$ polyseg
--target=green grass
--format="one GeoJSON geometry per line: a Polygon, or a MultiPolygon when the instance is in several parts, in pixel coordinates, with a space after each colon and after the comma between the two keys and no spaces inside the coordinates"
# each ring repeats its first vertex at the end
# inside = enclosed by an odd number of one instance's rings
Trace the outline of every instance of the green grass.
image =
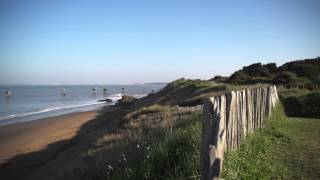
{"type": "MultiPolygon", "coordinates": [[[[279,104],[270,117],[265,120],[264,127],[245,139],[242,143],[240,149],[232,152],[226,152],[223,169],[223,173],[222,177],[225,179],[316,179],[320,178],[320,130],[320,119],[289,118],[285,115],[283,106],[279,104]]],[[[158,134],[154,136],[151,143],[141,144],[139,153],[131,154],[130,160],[112,166],[112,170],[106,169],[105,173],[108,179],[200,179],[199,163],[201,135],[201,114],[195,113],[185,121],[172,130],[168,129],[162,129],[158,134]]]]}
{"type": "Polygon", "coordinates": [[[306,95],[310,93],[311,91],[307,89],[292,88],[288,89],[286,88],[278,88],[278,92],[280,95],[281,96],[284,98],[293,97],[298,97],[306,95]]]}
{"type": "Polygon", "coordinates": [[[243,85],[236,85],[225,83],[217,83],[212,81],[184,79],[183,78],[174,81],[170,83],[160,91],[149,96],[149,98],[152,98],[156,103],[169,105],[192,106],[202,104],[202,101],[207,98],[235,90],[241,90],[249,88],[263,87],[270,86],[270,84],[265,84],[243,85]]]}
{"type": "Polygon", "coordinates": [[[156,104],[155,105],[147,106],[149,107],[144,107],[136,111],[131,114],[132,117],[136,118],[141,115],[145,115],[157,113],[165,112],[169,111],[170,108],[168,106],[164,106],[156,104]]]}
{"type": "MultiPolygon", "coordinates": [[[[264,121],[264,127],[245,139],[238,150],[230,152],[226,152],[224,161],[222,178],[227,179],[320,179],[320,119],[295,118],[287,117],[283,106],[280,102],[273,112],[271,116],[264,121]]],[[[103,173],[107,179],[200,179],[199,163],[201,135],[201,126],[202,118],[200,113],[194,113],[180,124],[171,129],[160,129],[152,136],[151,141],[145,142],[135,142],[140,145],[138,149],[130,149],[131,153],[126,155],[124,160],[116,164],[112,164],[110,169],[107,164],[103,173]]],[[[307,91],[295,89],[281,91],[282,97],[302,97],[311,93],[307,91]]],[[[146,112],[161,112],[164,107],[158,105],[148,108],[142,110],[146,112]]]]}
{"type": "Polygon", "coordinates": [[[172,130],[170,129],[164,129],[160,131],[160,133],[155,136],[152,143],[141,144],[139,147],[141,150],[140,154],[135,154],[136,158],[131,157],[131,160],[124,163],[120,163],[111,168],[107,169],[106,176],[107,174],[108,179],[199,179],[200,175],[199,165],[200,149],[201,119],[201,114],[195,113],[188,118],[185,123],[179,125],[172,130]]]}
{"type": "Polygon", "coordinates": [[[320,178],[320,130],[320,119],[288,118],[285,114],[282,106],[280,104],[273,113],[271,117],[266,120],[265,127],[249,137],[243,142],[239,150],[232,152],[227,152],[226,155],[223,168],[223,178],[228,179],[295,179],[315,179],[320,178]]]}

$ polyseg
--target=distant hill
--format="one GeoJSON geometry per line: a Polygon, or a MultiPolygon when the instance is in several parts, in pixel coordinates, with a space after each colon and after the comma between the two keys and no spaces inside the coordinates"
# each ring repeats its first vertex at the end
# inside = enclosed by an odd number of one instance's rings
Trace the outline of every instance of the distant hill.
{"type": "MultiPolygon", "coordinates": [[[[228,78],[222,78],[226,82],[234,84],[244,84],[267,83],[280,84],[284,85],[295,86],[311,86],[320,84],[320,57],[312,59],[298,60],[286,63],[279,67],[274,63],[263,64],[259,63],[252,64],[248,66],[244,66],[242,69],[235,72],[228,78]]],[[[220,79],[222,77],[216,77],[211,80],[220,79]]]]}

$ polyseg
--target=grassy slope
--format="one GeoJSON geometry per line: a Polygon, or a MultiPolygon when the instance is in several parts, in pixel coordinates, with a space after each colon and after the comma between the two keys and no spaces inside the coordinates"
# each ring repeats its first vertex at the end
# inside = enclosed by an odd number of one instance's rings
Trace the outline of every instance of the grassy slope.
{"type": "MultiPolygon", "coordinates": [[[[114,134],[115,138],[114,143],[128,143],[123,149],[117,148],[112,151],[108,151],[108,144],[114,142],[109,139],[114,136],[107,134],[105,142],[98,139],[98,147],[93,147],[88,151],[88,155],[91,159],[91,164],[86,162],[84,168],[79,168],[78,174],[82,177],[87,177],[90,179],[199,179],[199,165],[201,122],[202,119],[200,114],[195,114],[181,120],[182,124],[176,125],[172,130],[169,128],[158,128],[154,129],[148,128],[152,133],[145,133],[147,141],[143,141],[130,131],[122,140],[116,138],[118,134],[114,134]],[[107,157],[112,155],[112,159],[107,157]],[[120,156],[123,152],[124,156],[120,156]]],[[[227,154],[224,169],[224,178],[229,179],[241,178],[246,179],[268,178],[272,177],[295,178],[314,178],[319,176],[319,136],[320,120],[287,118],[281,105],[272,116],[266,122],[266,127],[244,141],[240,150],[227,154]]],[[[128,113],[125,118],[131,114],[133,119],[132,123],[138,123],[137,130],[143,134],[145,130],[139,128],[144,123],[139,118],[135,120],[135,116],[142,117],[151,122],[148,117],[155,112],[166,110],[167,106],[151,105],[157,103],[163,105],[192,105],[201,103],[201,99],[210,96],[221,93],[221,92],[244,88],[240,86],[234,86],[226,84],[217,84],[207,81],[196,81],[181,79],[171,83],[162,90],[138,101],[135,106],[136,113],[128,113]]],[[[287,96],[298,95],[305,95],[311,92],[292,91],[280,92],[287,96]]]]}
{"type": "Polygon", "coordinates": [[[193,106],[195,105],[202,104],[202,100],[210,97],[234,90],[257,87],[268,86],[268,84],[259,84],[242,86],[238,85],[234,85],[225,83],[218,83],[213,81],[197,80],[186,79],[182,78],[174,81],[170,83],[165,87],[157,93],[151,94],[145,98],[143,98],[136,103],[137,106],[141,104],[145,105],[150,105],[155,103],[169,105],[193,106]]]}
{"type": "Polygon", "coordinates": [[[177,126],[172,130],[170,129],[163,129],[156,135],[155,135],[151,144],[143,144],[139,146],[139,150],[134,154],[130,154],[132,160],[127,160],[118,164],[115,166],[107,168],[105,173],[108,179],[199,179],[200,175],[199,164],[198,164],[200,153],[199,148],[200,150],[201,118],[201,114],[195,113],[186,118],[184,123],[177,126]]]}
{"type": "MultiPolygon", "coordinates": [[[[243,142],[240,149],[236,151],[226,153],[226,157],[224,164],[223,178],[228,179],[268,179],[272,178],[295,179],[313,179],[320,178],[320,130],[320,119],[295,118],[287,117],[283,107],[280,103],[272,115],[265,122],[265,127],[249,137],[243,142]]],[[[116,166],[106,172],[110,179],[199,179],[199,157],[201,125],[201,116],[196,114],[190,117],[188,121],[178,126],[172,131],[169,129],[162,129],[158,135],[153,137],[153,143],[146,146],[144,150],[137,154],[131,160],[124,164],[116,166]]],[[[305,95],[311,92],[291,91],[281,92],[282,95],[291,96],[305,95]]]]}

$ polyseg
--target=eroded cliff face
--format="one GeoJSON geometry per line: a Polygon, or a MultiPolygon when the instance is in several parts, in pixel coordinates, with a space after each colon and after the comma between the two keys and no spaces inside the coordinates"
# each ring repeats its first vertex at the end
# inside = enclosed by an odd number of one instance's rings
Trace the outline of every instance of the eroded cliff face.
{"type": "Polygon", "coordinates": [[[205,180],[210,179],[218,179],[221,175],[224,152],[226,149],[231,150],[237,149],[240,145],[241,142],[247,135],[252,133],[261,127],[263,123],[262,122],[265,117],[270,115],[273,108],[279,100],[278,98],[276,86],[269,86],[271,87],[249,88],[244,90],[236,91],[209,98],[204,104],[203,110],[204,114],[204,119],[202,133],[201,168],[201,179],[205,180]]]}

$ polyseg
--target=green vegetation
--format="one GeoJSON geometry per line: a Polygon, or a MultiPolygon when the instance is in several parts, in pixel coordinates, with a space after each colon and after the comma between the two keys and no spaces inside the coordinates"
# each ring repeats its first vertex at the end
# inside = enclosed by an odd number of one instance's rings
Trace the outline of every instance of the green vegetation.
{"type": "Polygon", "coordinates": [[[151,94],[145,99],[151,100],[152,98],[152,102],[161,104],[174,105],[191,106],[201,104],[203,99],[212,95],[223,92],[228,90],[231,86],[225,84],[212,82],[212,81],[197,80],[193,80],[181,78],[170,83],[165,87],[157,93],[151,94]]]}
{"type": "Polygon", "coordinates": [[[270,83],[289,86],[294,87],[298,86],[301,87],[306,87],[312,89],[319,88],[320,80],[320,57],[312,59],[301,60],[289,62],[279,67],[277,67],[275,63],[264,64],[258,63],[253,64],[248,66],[246,66],[232,74],[228,80],[228,82],[235,84],[243,84],[266,83],[270,83]]]}
{"type": "Polygon", "coordinates": [[[244,86],[238,85],[230,84],[213,80],[208,81],[206,80],[194,80],[181,78],[170,83],[165,87],[157,93],[151,94],[147,97],[140,100],[145,104],[147,100],[153,103],[157,103],[163,105],[170,105],[191,106],[198,105],[202,104],[203,100],[209,97],[215,96],[224,93],[229,92],[233,90],[236,90],[254,87],[260,87],[268,85],[259,83],[252,85],[242,85],[244,86]]]}
{"type": "MultiPolygon", "coordinates": [[[[148,99],[152,99],[152,105],[144,106],[129,113],[122,119],[125,130],[117,131],[115,135],[109,134],[101,138],[88,153],[85,167],[91,166],[91,169],[85,170],[81,168],[77,174],[94,179],[200,179],[199,161],[201,137],[201,113],[186,114],[186,116],[174,115],[175,111],[172,105],[184,103],[191,99],[202,98],[223,92],[238,89],[248,88],[249,86],[237,86],[207,81],[179,79],[167,85],[164,89],[141,100],[146,103],[148,99]],[[168,119],[167,115],[172,115],[172,119],[168,119]],[[179,120],[174,120],[174,117],[179,117],[179,120]],[[112,144],[111,149],[107,148],[112,144]]],[[[272,178],[293,179],[317,179],[320,175],[320,147],[319,133],[320,121],[316,119],[291,118],[287,117],[287,109],[298,112],[294,108],[292,103],[286,103],[287,98],[291,98],[303,102],[307,102],[308,107],[316,107],[319,95],[317,91],[295,88],[278,88],[284,107],[280,104],[269,118],[265,122],[265,127],[253,134],[243,141],[240,149],[232,152],[227,152],[224,163],[223,178],[228,179],[268,179],[272,178]]]]}
{"type": "Polygon", "coordinates": [[[280,90],[280,96],[281,100],[285,106],[285,111],[288,116],[299,117],[301,117],[320,118],[320,91],[311,91],[303,89],[286,89],[284,88],[280,90]]]}
{"type": "Polygon", "coordinates": [[[294,118],[286,116],[298,116],[311,117],[315,118],[319,117],[319,106],[320,100],[319,91],[311,91],[307,89],[290,88],[292,89],[280,88],[279,91],[281,101],[284,106],[279,104],[271,116],[265,122],[265,127],[247,138],[242,144],[239,150],[232,152],[227,152],[224,166],[223,177],[226,179],[271,179],[277,178],[286,179],[316,179],[320,177],[320,139],[317,137],[320,137],[320,119],[314,119],[294,118]]]}
{"type": "MultiPolygon", "coordinates": [[[[320,92],[313,89],[319,89],[320,65],[320,57],[313,59],[290,62],[278,67],[273,63],[263,65],[259,63],[247,66],[233,74],[230,78],[218,76],[208,81],[183,79],[179,79],[170,83],[160,91],[140,100],[136,105],[142,104],[146,106],[130,115],[135,118],[142,115],[165,112],[173,105],[187,106],[201,104],[203,99],[229,91],[251,87],[247,84],[264,83],[259,85],[274,83],[287,88],[279,88],[281,102],[270,117],[265,122],[265,127],[253,134],[243,141],[241,146],[238,150],[226,153],[223,172],[223,179],[268,179],[272,178],[291,179],[315,179],[320,177],[320,150],[319,131],[320,123],[318,119],[291,118],[286,116],[319,117],[320,92]]],[[[172,123],[173,128],[165,127],[153,132],[150,140],[142,142],[134,142],[140,146],[136,151],[130,150],[130,157],[124,154],[125,161],[107,166],[102,173],[110,179],[199,179],[199,163],[201,123],[201,118],[199,114],[194,114],[180,123],[172,123]]]]}
{"type": "MultiPolygon", "coordinates": [[[[190,111],[179,110],[183,106],[192,106],[201,104],[204,99],[234,90],[269,85],[273,83],[277,84],[282,104],[277,107],[272,116],[265,121],[265,127],[253,134],[243,141],[241,146],[238,150],[226,153],[224,164],[223,179],[269,179],[273,178],[296,179],[319,179],[320,175],[320,119],[291,118],[291,116],[320,118],[320,92],[319,87],[320,79],[320,57],[313,59],[290,62],[278,67],[273,63],[263,65],[259,63],[244,67],[230,77],[217,76],[209,80],[201,80],[179,79],[168,84],[161,91],[149,95],[125,106],[117,106],[103,110],[99,116],[84,126],[76,137],[67,142],[65,146],[59,144],[57,150],[51,148],[49,152],[54,152],[53,159],[58,154],[65,153],[59,157],[68,156],[73,152],[77,152],[69,166],[56,176],[62,179],[200,179],[199,163],[201,136],[201,114],[190,111]]],[[[11,172],[22,177],[24,173],[35,168],[27,163],[25,167],[23,163],[11,172]]],[[[41,154],[19,159],[17,162],[26,159],[39,159],[46,151],[41,152],[41,154]]],[[[46,166],[53,163],[37,164],[40,173],[40,166],[46,166]]]]}
{"type": "Polygon", "coordinates": [[[145,115],[157,113],[164,112],[168,111],[170,107],[168,106],[164,106],[156,104],[155,105],[147,106],[149,107],[144,107],[133,113],[132,114],[131,116],[135,118],[136,118],[141,115],[145,115]]]}
{"type": "Polygon", "coordinates": [[[134,154],[130,154],[132,159],[107,168],[105,173],[109,179],[199,179],[200,175],[199,165],[201,124],[201,114],[195,113],[185,119],[184,122],[173,129],[163,129],[152,138],[151,143],[140,143],[139,150],[134,154]]]}
{"type": "MultiPolygon", "coordinates": [[[[286,116],[283,105],[279,104],[270,117],[265,120],[264,128],[249,136],[244,140],[238,150],[226,153],[224,164],[223,175],[223,179],[271,179],[276,178],[287,179],[316,179],[320,177],[320,140],[319,142],[320,133],[319,129],[320,125],[319,119],[290,118],[286,116]]],[[[201,118],[200,114],[194,114],[181,124],[176,126],[173,130],[168,129],[161,129],[157,134],[153,136],[151,143],[140,146],[141,151],[133,154],[134,158],[125,163],[119,164],[108,169],[106,173],[110,179],[199,179],[199,159],[201,124],[201,118]]],[[[313,93],[307,90],[295,89],[280,89],[281,97],[308,96],[313,93]]]]}
{"type": "Polygon", "coordinates": [[[220,83],[226,83],[228,81],[229,77],[225,76],[222,76],[218,75],[213,78],[209,80],[211,81],[214,81],[220,83]]]}
{"type": "Polygon", "coordinates": [[[265,127],[249,137],[243,142],[239,150],[232,152],[228,152],[225,159],[224,164],[223,178],[228,179],[272,179],[276,178],[287,179],[316,179],[320,177],[320,140],[319,142],[320,133],[319,129],[320,125],[319,119],[308,119],[288,118],[284,113],[282,106],[280,104],[273,113],[273,115],[268,119],[266,121],[265,127]]]}

